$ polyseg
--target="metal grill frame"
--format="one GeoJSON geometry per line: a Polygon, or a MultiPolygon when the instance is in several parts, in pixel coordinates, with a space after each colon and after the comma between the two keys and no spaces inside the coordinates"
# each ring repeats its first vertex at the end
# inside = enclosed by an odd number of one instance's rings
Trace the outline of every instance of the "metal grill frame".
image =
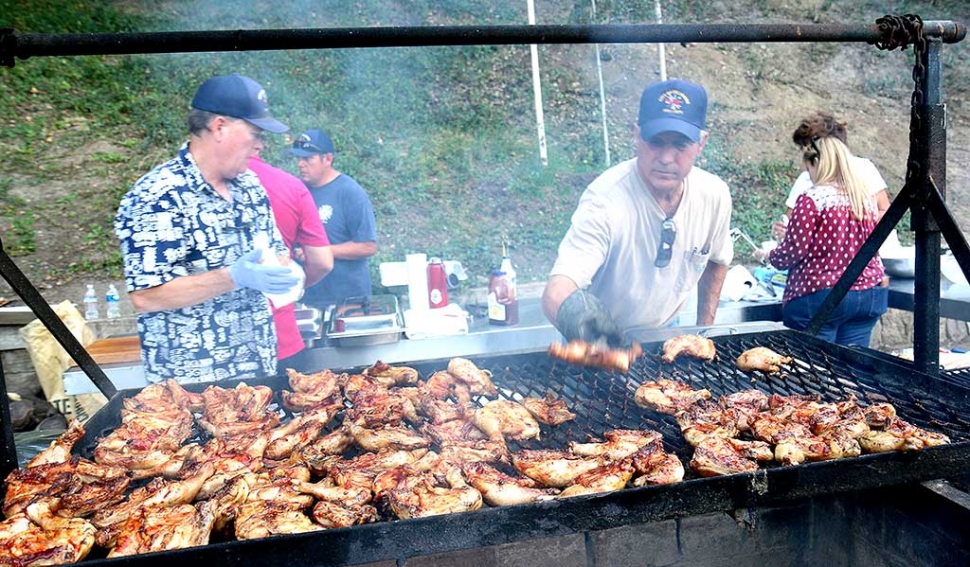
{"type": "MultiPolygon", "coordinates": [[[[212,561],[231,567],[256,564],[270,566],[310,565],[323,567],[402,558],[631,525],[712,512],[785,503],[804,498],[942,478],[962,473],[970,462],[970,421],[960,416],[970,416],[970,388],[919,373],[909,367],[863,351],[841,347],[793,330],[714,337],[720,357],[712,363],[682,358],[670,366],[659,361],[661,342],[644,344],[647,355],[636,362],[628,376],[570,366],[551,359],[543,352],[471,358],[478,366],[491,370],[502,397],[516,399],[516,394],[542,395],[548,390],[565,399],[580,418],[555,430],[543,427],[544,441],[538,446],[559,447],[565,440],[585,438],[587,433],[600,434],[605,427],[652,426],[663,432],[665,445],[686,463],[690,452],[671,417],[638,408],[633,402],[633,393],[641,381],[670,376],[710,390],[714,396],[754,386],[769,393],[822,393],[829,402],[851,392],[864,404],[880,401],[893,402],[903,420],[951,435],[952,444],[911,453],[888,453],[792,466],[768,466],[756,472],[711,478],[690,478],[678,484],[626,489],[612,493],[419,519],[387,521],[362,526],[255,540],[214,543],[203,547],[137,556],[108,562],[92,558],[85,565],[117,565],[129,560],[138,565],[170,565],[173,560],[212,561]],[[738,353],[754,346],[767,346],[797,359],[783,376],[741,372],[733,363],[738,353]]],[[[122,399],[138,393],[127,389],[114,397],[88,423],[88,434],[77,444],[80,454],[90,454],[96,437],[119,423],[122,399]]],[[[424,377],[447,366],[447,358],[412,364],[424,377]]],[[[267,385],[277,390],[287,384],[284,376],[246,383],[267,385]]],[[[185,385],[188,390],[201,391],[209,384],[185,385]]],[[[219,385],[233,388],[235,381],[219,385]]]]}

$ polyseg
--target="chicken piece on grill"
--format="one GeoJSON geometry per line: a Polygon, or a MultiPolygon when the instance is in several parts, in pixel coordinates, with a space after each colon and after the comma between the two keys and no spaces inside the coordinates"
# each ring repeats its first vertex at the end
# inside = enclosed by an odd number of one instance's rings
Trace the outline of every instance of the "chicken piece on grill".
{"type": "Polygon", "coordinates": [[[463,406],[470,403],[472,397],[470,387],[466,384],[460,381],[447,371],[437,371],[430,376],[427,381],[420,382],[418,388],[421,393],[434,399],[444,401],[454,397],[458,402],[459,406],[463,406]]]}
{"type": "Polygon", "coordinates": [[[809,427],[803,424],[795,422],[771,412],[762,412],[751,425],[751,433],[755,439],[772,444],[777,444],[789,438],[811,438],[813,435],[809,427]]]}
{"type": "Polygon", "coordinates": [[[468,386],[472,395],[479,395],[494,396],[498,394],[498,391],[491,379],[491,371],[480,369],[468,359],[456,357],[450,360],[447,369],[448,373],[454,377],[458,383],[462,383],[468,386]]]}
{"type": "Polygon", "coordinates": [[[239,475],[261,471],[264,465],[263,454],[269,440],[269,432],[253,433],[224,438],[213,438],[198,452],[194,451],[185,460],[178,476],[183,479],[193,477],[204,467],[211,465],[214,469],[212,476],[205,480],[197,495],[198,499],[204,499],[223,489],[227,483],[239,475]]]}
{"type": "Polygon", "coordinates": [[[342,403],[342,399],[338,377],[328,369],[312,374],[305,374],[287,367],[286,372],[288,377],[289,385],[295,390],[291,392],[283,389],[281,396],[284,406],[292,411],[302,411],[321,406],[329,406],[342,403]]]}
{"type": "Polygon", "coordinates": [[[310,445],[299,451],[299,455],[314,474],[321,475],[327,465],[329,457],[341,455],[354,444],[354,438],[348,425],[343,425],[332,432],[320,437],[310,445]]]}
{"type": "Polygon", "coordinates": [[[419,376],[418,371],[412,368],[403,366],[391,366],[379,360],[372,366],[364,369],[362,373],[367,376],[377,379],[379,383],[386,387],[412,385],[417,384],[419,376]]]}
{"type": "Polygon", "coordinates": [[[338,376],[338,382],[343,390],[345,400],[353,402],[358,392],[363,389],[371,387],[385,387],[375,378],[361,374],[350,374],[344,373],[338,376]]]}
{"type": "Polygon", "coordinates": [[[662,347],[662,360],[667,363],[673,363],[678,357],[683,355],[702,360],[710,361],[715,359],[717,353],[715,345],[711,339],[695,334],[685,334],[666,340],[662,347]]]}
{"type": "Polygon", "coordinates": [[[775,457],[769,444],[761,441],[746,441],[716,436],[708,436],[695,449],[693,457],[689,464],[691,469],[706,477],[756,471],[758,467],[757,461],[769,461],[775,457]]]}
{"type": "Polygon", "coordinates": [[[533,415],[537,421],[548,425],[557,426],[565,422],[576,418],[576,414],[570,412],[564,401],[556,398],[549,392],[544,398],[536,398],[528,397],[523,399],[522,404],[533,415]]]}
{"type": "Polygon", "coordinates": [[[371,486],[374,479],[380,472],[397,467],[414,463],[429,453],[427,448],[422,448],[409,451],[383,451],[376,453],[365,453],[349,460],[341,460],[331,463],[327,470],[328,474],[341,486],[371,486]]]}
{"type": "Polygon", "coordinates": [[[507,438],[515,440],[539,439],[540,433],[539,425],[528,410],[520,403],[507,400],[492,400],[474,412],[471,416],[471,421],[493,441],[503,441],[507,438]]]}
{"type": "Polygon", "coordinates": [[[611,461],[623,459],[632,455],[645,446],[653,444],[662,447],[662,436],[659,432],[648,430],[614,430],[603,433],[606,442],[582,443],[568,442],[569,451],[573,454],[586,457],[603,457],[611,461]]]}
{"type": "Polygon", "coordinates": [[[97,535],[99,545],[103,547],[113,547],[122,523],[140,508],[161,507],[169,507],[192,502],[207,479],[213,475],[215,468],[211,463],[204,463],[199,468],[197,474],[182,481],[165,481],[161,479],[155,479],[145,486],[137,489],[128,495],[128,499],[122,503],[97,511],[92,518],[92,523],[102,530],[97,535]]]}
{"type": "Polygon", "coordinates": [[[794,358],[781,355],[766,347],[755,347],[743,352],[737,359],[737,366],[743,371],[747,372],[757,370],[767,373],[775,373],[780,372],[782,365],[790,364],[794,358]]]}
{"type": "Polygon", "coordinates": [[[183,409],[192,412],[201,412],[204,408],[204,401],[201,394],[189,392],[182,387],[177,381],[170,379],[164,382],[150,385],[133,397],[124,399],[123,404],[125,409],[149,413],[156,413],[176,409],[183,409]]]}
{"type": "Polygon", "coordinates": [[[471,442],[489,439],[489,437],[471,421],[464,419],[456,419],[440,424],[425,424],[419,429],[424,435],[430,437],[434,442],[443,447],[453,443],[471,442]]]}
{"type": "Polygon", "coordinates": [[[275,535],[303,533],[323,530],[323,527],[315,523],[300,509],[293,509],[289,504],[270,501],[257,500],[245,502],[238,507],[236,514],[234,534],[237,539],[242,540],[263,538],[275,535]]]}
{"type": "Polygon", "coordinates": [[[77,518],[69,519],[61,518],[51,514],[45,503],[35,503],[30,505],[24,513],[19,513],[9,517],[0,524],[0,565],[22,567],[68,564],[82,560],[88,555],[95,542],[96,528],[85,520],[77,518]]]}
{"type": "Polygon", "coordinates": [[[552,499],[559,493],[558,489],[536,487],[536,483],[530,479],[521,477],[512,477],[487,464],[480,462],[464,462],[461,466],[464,473],[470,484],[481,493],[485,502],[492,506],[507,506],[552,499]]]}
{"type": "Polygon", "coordinates": [[[343,408],[342,404],[334,406],[318,406],[295,418],[288,423],[275,429],[270,432],[270,440],[265,450],[264,456],[269,459],[279,460],[289,457],[293,452],[309,445],[318,438],[321,431],[327,426],[338,411],[343,408]]]}
{"type": "Polygon", "coordinates": [[[679,482],[683,479],[685,472],[683,464],[676,455],[665,452],[661,443],[652,443],[645,446],[632,455],[632,463],[636,472],[639,476],[632,481],[634,485],[640,487],[649,485],[668,484],[679,482]]]}
{"type": "Polygon", "coordinates": [[[389,505],[388,498],[390,492],[406,479],[435,469],[440,466],[442,460],[437,453],[430,451],[419,459],[412,463],[395,467],[382,471],[374,477],[371,487],[374,495],[373,502],[379,509],[387,515],[394,515],[389,505]]]}
{"type": "Polygon", "coordinates": [[[742,419],[741,414],[735,409],[725,408],[718,404],[705,400],[675,414],[675,418],[685,439],[691,445],[696,447],[707,437],[711,435],[730,438],[738,436],[740,430],[738,424],[742,419]]]}
{"type": "Polygon", "coordinates": [[[371,490],[359,487],[349,487],[337,486],[332,479],[327,478],[317,483],[311,483],[299,480],[293,480],[292,483],[294,489],[301,493],[311,495],[321,500],[343,503],[349,505],[361,505],[369,503],[373,497],[373,493],[371,490]]]}
{"type": "Polygon", "coordinates": [[[582,495],[604,493],[623,489],[634,475],[635,471],[631,457],[612,462],[582,474],[575,479],[573,484],[563,490],[556,498],[565,498],[582,495]]]}
{"type": "Polygon", "coordinates": [[[876,403],[862,409],[865,420],[871,429],[883,430],[889,427],[896,419],[896,411],[894,405],[887,403],[876,403]]]}
{"type": "Polygon", "coordinates": [[[240,474],[228,480],[221,489],[208,496],[206,501],[211,503],[213,513],[215,520],[212,530],[217,533],[223,530],[236,518],[236,511],[241,504],[247,501],[250,493],[250,487],[245,474],[240,474]]]}
{"type": "Polygon", "coordinates": [[[90,516],[100,509],[114,505],[124,500],[131,478],[124,474],[123,469],[103,467],[90,463],[94,467],[111,470],[107,477],[91,477],[85,478],[80,472],[76,473],[73,481],[66,492],[60,494],[57,514],[63,517],[76,518],[90,516]]]}
{"type": "Polygon", "coordinates": [[[42,465],[64,463],[71,459],[71,452],[74,446],[84,435],[85,431],[81,423],[76,420],[71,420],[67,430],[50,443],[48,447],[39,453],[26,464],[26,468],[30,468],[37,467],[42,465]]]}
{"type": "Polygon", "coordinates": [[[273,428],[279,424],[279,415],[269,409],[273,399],[273,391],[265,386],[252,387],[241,382],[233,390],[216,386],[209,386],[202,393],[205,403],[204,415],[197,422],[214,437],[222,437],[273,428]]]}
{"type": "Polygon", "coordinates": [[[416,409],[410,399],[381,386],[369,386],[358,391],[353,401],[353,407],[346,411],[345,423],[354,423],[362,427],[371,428],[387,425],[400,425],[404,419],[412,423],[417,423],[421,421],[416,409]]]}
{"type": "Polygon", "coordinates": [[[365,450],[375,452],[386,449],[399,450],[411,450],[430,446],[431,441],[414,430],[404,426],[386,426],[379,428],[364,428],[351,423],[350,430],[356,444],[365,450]]]}
{"type": "Polygon", "coordinates": [[[349,505],[338,502],[321,500],[316,503],[311,512],[313,519],[325,528],[329,529],[349,527],[369,523],[373,523],[379,520],[378,510],[373,505],[349,505]]]}
{"type": "Polygon", "coordinates": [[[642,408],[672,415],[684,410],[702,400],[708,400],[711,396],[710,392],[706,389],[695,390],[685,383],[667,379],[660,379],[656,381],[643,383],[635,392],[635,403],[642,408]]]}
{"type": "Polygon", "coordinates": [[[446,422],[464,418],[471,414],[475,409],[474,405],[470,403],[466,403],[460,404],[445,400],[435,398],[430,392],[424,391],[417,398],[416,406],[419,412],[428,418],[432,424],[441,424],[446,422]]]}
{"type": "Polygon", "coordinates": [[[764,393],[756,389],[749,389],[729,394],[720,397],[718,402],[723,408],[735,410],[738,414],[737,428],[742,432],[749,431],[751,423],[756,419],[759,413],[768,409],[768,396],[764,393]]]}
{"type": "Polygon", "coordinates": [[[393,489],[388,494],[388,502],[391,510],[401,519],[415,518],[477,510],[482,506],[482,494],[466,482],[459,467],[455,465],[439,475],[429,472],[405,478],[393,489]]]}
{"type": "Polygon", "coordinates": [[[785,465],[799,464],[805,461],[822,461],[857,456],[861,454],[861,449],[859,441],[847,435],[837,432],[831,431],[819,435],[797,436],[788,437],[782,440],[776,445],[774,450],[775,460],[785,465]]]}
{"type": "Polygon", "coordinates": [[[79,457],[72,457],[68,462],[52,463],[12,470],[5,481],[6,491],[3,507],[4,516],[10,517],[25,510],[27,506],[34,502],[55,499],[59,501],[58,510],[63,517],[84,517],[101,507],[113,504],[122,500],[130,482],[127,470],[119,467],[103,466],[79,457]]]}
{"type": "Polygon", "coordinates": [[[154,507],[137,509],[121,526],[116,545],[108,554],[109,558],[193,547],[207,545],[215,522],[215,504],[211,502],[202,502],[197,507],[190,504],[181,504],[170,507],[154,507]]]}
{"type": "Polygon", "coordinates": [[[623,373],[627,373],[634,361],[644,353],[640,344],[635,343],[628,348],[611,348],[577,339],[568,342],[567,344],[553,343],[548,347],[547,352],[550,356],[574,365],[597,368],[623,373]]]}
{"type": "Polygon", "coordinates": [[[440,455],[442,460],[463,463],[480,462],[510,464],[508,447],[503,441],[479,440],[450,443],[442,446],[440,455]]]}
{"type": "Polygon", "coordinates": [[[608,461],[600,457],[584,457],[557,450],[523,450],[512,454],[512,464],[521,473],[547,487],[564,488],[573,484],[578,476],[604,465],[608,461]]]}
{"type": "Polygon", "coordinates": [[[866,453],[875,453],[895,451],[911,451],[920,450],[926,447],[931,447],[950,443],[949,437],[943,434],[929,431],[919,428],[901,419],[895,418],[887,428],[883,430],[872,429],[857,440],[866,453]]]}

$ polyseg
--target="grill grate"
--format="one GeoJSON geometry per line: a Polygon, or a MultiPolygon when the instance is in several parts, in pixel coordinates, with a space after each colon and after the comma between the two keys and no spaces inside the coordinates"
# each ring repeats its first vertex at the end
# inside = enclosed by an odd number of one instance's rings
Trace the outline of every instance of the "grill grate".
{"type": "MultiPolygon", "coordinates": [[[[660,361],[661,342],[644,344],[645,355],[636,362],[627,376],[568,365],[541,352],[470,358],[481,368],[490,370],[501,397],[514,400],[551,394],[563,399],[578,418],[554,429],[543,424],[541,440],[527,441],[509,448],[564,448],[567,441],[583,441],[614,428],[650,428],[662,432],[666,448],[687,463],[692,453],[672,417],[639,408],[632,397],[641,382],[667,377],[710,390],[714,397],[754,387],[768,394],[818,394],[827,402],[853,395],[864,405],[880,402],[893,403],[900,417],[916,425],[951,436],[952,444],[913,453],[881,454],[787,467],[769,466],[756,473],[702,479],[691,476],[679,484],[622,490],[609,494],[414,520],[398,521],[246,542],[224,542],[200,548],[130,558],[141,566],[148,558],[217,560],[226,565],[288,565],[312,555],[315,565],[361,563],[646,522],[665,518],[783,502],[811,496],[953,476],[963,470],[970,454],[970,388],[917,373],[910,366],[859,350],[844,348],[798,332],[788,330],[715,337],[719,358],[711,363],[682,357],[670,365],[660,361]],[[782,374],[744,373],[733,362],[742,351],[762,345],[795,359],[782,374]]],[[[125,390],[88,421],[88,435],[77,444],[80,453],[90,456],[96,437],[118,426],[123,398],[138,393],[125,390]]],[[[447,366],[447,358],[409,364],[425,377],[447,366]]],[[[284,376],[246,382],[266,385],[278,391],[288,386],[284,376]]],[[[185,388],[200,392],[206,384],[189,384],[185,388]]]]}

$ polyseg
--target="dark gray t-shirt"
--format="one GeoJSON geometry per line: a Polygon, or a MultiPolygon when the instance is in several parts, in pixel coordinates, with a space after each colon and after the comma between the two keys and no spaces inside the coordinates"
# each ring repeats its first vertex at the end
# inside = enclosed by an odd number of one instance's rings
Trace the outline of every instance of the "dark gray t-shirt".
{"type": "MultiPolygon", "coordinates": [[[[342,174],[322,187],[309,187],[331,245],[349,242],[376,242],[376,220],[369,197],[357,182],[348,175],[342,174]]],[[[306,290],[303,302],[315,307],[324,308],[348,297],[370,295],[372,286],[367,258],[353,260],[335,259],[333,271],[322,280],[306,290]]]]}

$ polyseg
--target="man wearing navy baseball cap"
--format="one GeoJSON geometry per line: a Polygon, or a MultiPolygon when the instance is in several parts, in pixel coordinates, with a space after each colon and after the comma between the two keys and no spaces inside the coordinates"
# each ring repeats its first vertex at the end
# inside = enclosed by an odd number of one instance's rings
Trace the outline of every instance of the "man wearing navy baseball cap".
{"type": "Polygon", "coordinates": [[[333,269],[328,276],[306,290],[302,301],[311,306],[324,309],[349,297],[368,296],[373,293],[368,259],[377,252],[375,217],[370,199],[362,187],[351,177],[334,168],[334,144],[330,134],[320,129],[308,129],[293,142],[289,152],[298,159],[299,175],[309,189],[327,233],[334,260],[333,269]]]}
{"type": "Polygon", "coordinates": [[[248,160],[262,150],[264,131],[282,133],[289,128],[270,116],[266,91],[253,79],[236,74],[209,78],[196,92],[187,118],[190,137],[174,158],[158,166],[137,181],[121,200],[115,221],[116,234],[120,240],[128,292],[137,312],[145,375],[151,383],[171,378],[184,383],[276,374],[276,337],[266,294],[285,294],[300,281],[288,267],[260,263],[264,253],[279,255],[284,266],[290,258],[275,223],[265,191],[255,174],[247,169],[248,160]]]}
{"type": "Polygon", "coordinates": [[[732,206],[728,186],[719,178],[693,165],[709,139],[705,129],[708,97],[702,85],[675,79],[648,84],[641,96],[637,123],[633,126],[636,156],[607,170],[585,189],[560,249],[541,301],[546,315],[567,340],[580,339],[603,345],[618,346],[637,339],[637,330],[679,325],[679,314],[691,295],[697,289],[696,325],[713,325],[720,291],[734,252],[729,233],[732,206]]]}

